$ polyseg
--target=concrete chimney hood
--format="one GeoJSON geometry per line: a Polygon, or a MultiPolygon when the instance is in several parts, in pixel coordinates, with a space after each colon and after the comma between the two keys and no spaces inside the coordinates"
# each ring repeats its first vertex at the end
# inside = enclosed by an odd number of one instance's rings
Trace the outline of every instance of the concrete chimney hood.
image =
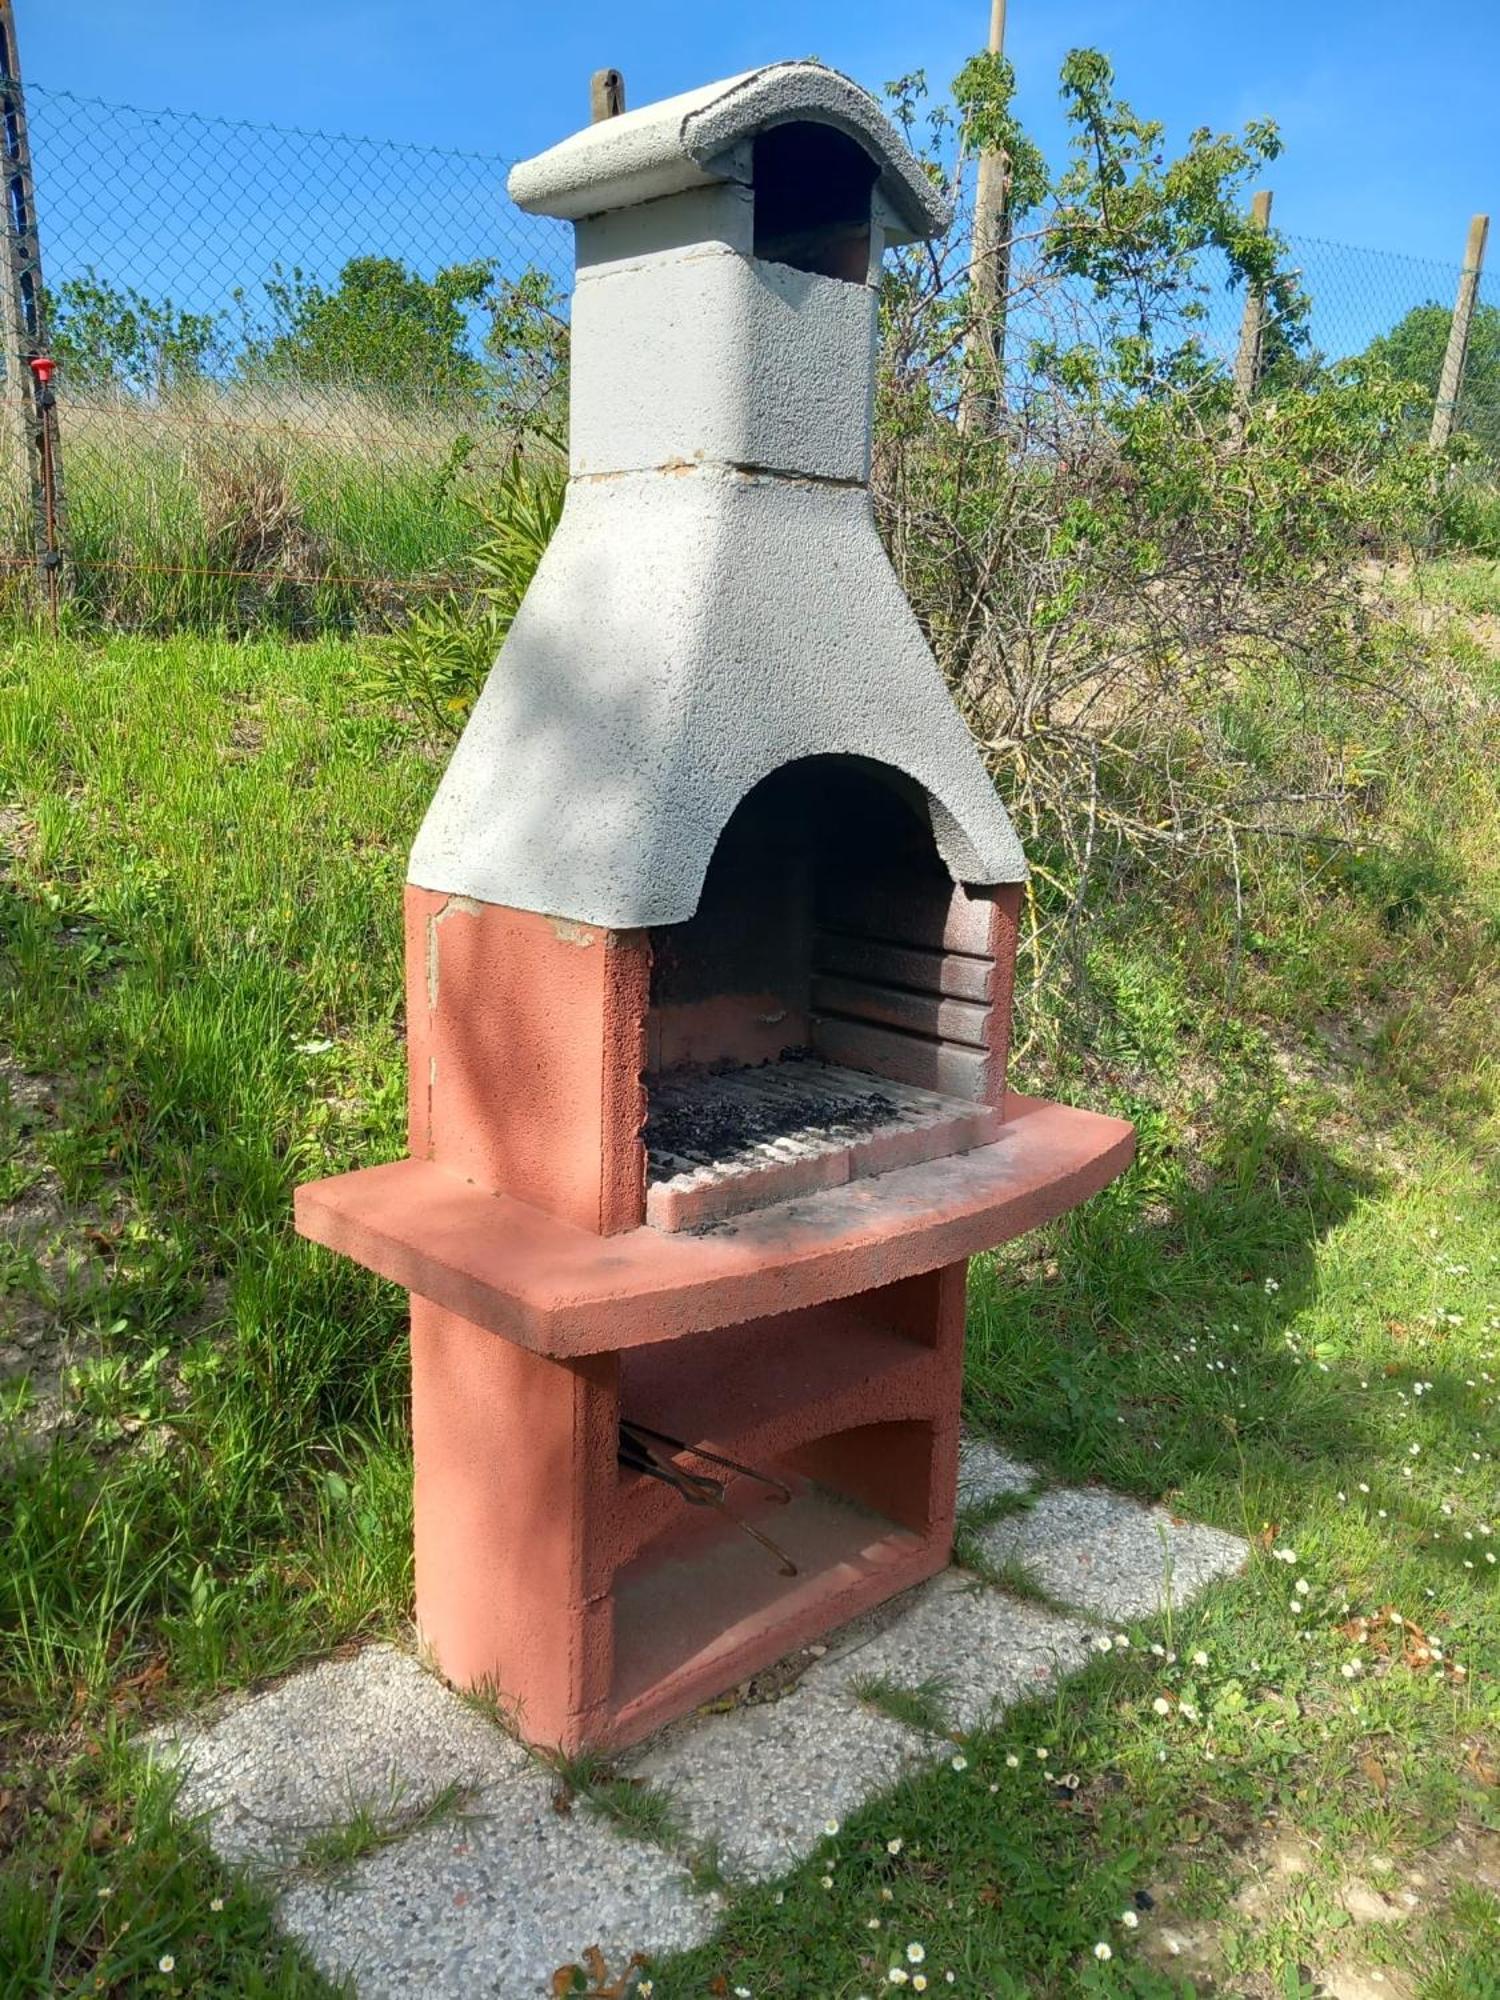
{"type": "Polygon", "coordinates": [[[884,245],[942,231],[948,208],[870,95],[815,61],[771,65],[597,124],[512,170],[509,190],[522,208],[575,221],[570,483],[562,519],[415,841],[408,879],[416,887],[617,930],[680,923],[693,916],[719,836],[746,793],[779,768],[816,755],[864,760],[922,802],[939,855],[955,882],[985,887],[1025,879],[1022,850],[879,541],[868,494],[879,273],[884,245]]]}

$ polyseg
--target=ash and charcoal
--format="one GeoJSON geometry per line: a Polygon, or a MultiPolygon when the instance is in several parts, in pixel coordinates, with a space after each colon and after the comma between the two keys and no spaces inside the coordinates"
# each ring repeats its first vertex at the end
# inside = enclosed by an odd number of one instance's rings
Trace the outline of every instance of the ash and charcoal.
{"type": "Polygon", "coordinates": [[[727,1068],[686,1070],[647,1080],[651,1101],[644,1136],[653,1169],[671,1172],[681,1165],[727,1162],[773,1140],[854,1139],[900,1117],[897,1098],[826,1064],[810,1051],[790,1049],[776,1062],[727,1068]]]}

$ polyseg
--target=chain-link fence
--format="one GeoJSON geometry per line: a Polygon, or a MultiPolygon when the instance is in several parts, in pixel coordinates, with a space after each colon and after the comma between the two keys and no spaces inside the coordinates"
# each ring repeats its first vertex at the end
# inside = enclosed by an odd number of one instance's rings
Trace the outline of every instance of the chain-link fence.
{"type": "MultiPolygon", "coordinates": [[[[548,405],[572,262],[569,230],[517,212],[505,195],[506,162],[498,157],[125,107],[33,85],[26,92],[55,384],[61,535],[75,615],[106,626],[330,629],[377,626],[460,579],[475,532],[473,501],[493,482],[523,429],[561,437],[564,415],[548,405]]],[[[1379,342],[1406,375],[1437,388],[1459,267],[1290,235],[1291,261],[1311,302],[1309,361],[1359,354],[1379,342]]],[[[1500,309],[1482,304],[1475,316],[1458,422],[1500,455],[1500,309]]],[[[37,528],[21,452],[8,488],[7,588],[18,603],[33,592],[37,528]]],[[[1244,300],[1223,287],[1211,298],[1207,338],[1225,358],[1233,356],[1244,300]]],[[[31,410],[30,390],[6,380],[6,403],[31,410]]]]}
{"type": "MultiPolygon", "coordinates": [[[[26,90],[55,385],[68,583],[78,610],[101,624],[163,629],[182,624],[318,629],[386,622],[419,594],[451,587],[476,531],[470,500],[496,479],[522,427],[546,427],[545,374],[525,345],[538,318],[565,310],[571,232],[515,210],[505,195],[506,162],[497,157],[105,104],[33,85],[26,90]]],[[[27,508],[16,494],[15,528],[25,529],[27,508]]]]}
{"type": "MultiPolygon", "coordinates": [[[[1286,238],[1298,284],[1310,301],[1309,327],[1312,357],[1334,359],[1376,350],[1397,372],[1437,392],[1461,271],[1460,263],[1350,246],[1292,233],[1286,238]]],[[[1489,456],[1500,454],[1500,308],[1486,304],[1481,296],[1471,321],[1466,364],[1459,392],[1454,426],[1483,446],[1489,456]]],[[[1454,217],[1455,250],[1462,250],[1462,218],[1454,217]]]]}

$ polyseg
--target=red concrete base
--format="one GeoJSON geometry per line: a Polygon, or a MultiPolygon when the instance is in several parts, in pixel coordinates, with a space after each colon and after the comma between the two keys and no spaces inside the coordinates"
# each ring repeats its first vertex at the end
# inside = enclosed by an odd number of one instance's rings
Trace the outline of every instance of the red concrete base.
{"type": "Polygon", "coordinates": [[[948,1557],[947,1540],[914,1535],[815,1487],[802,1487],[790,1508],[760,1503],[745,1510],[798,1561],[799,1576],[783,1580],[756,1545],[728,1530],[690,1553],[678,1553],[670,1536],[617,1578],[613,1696],[607,1741],[616,1748],[630,1743],[945,1567],[948,1557]]]}
{"type": "MultiPolygon", "coordinates": [[[[945,1565],[952,1537],[966,1268],[961,1263],[842,1302],[645,1350],[573,1361],[537,1357],[421,1299],[413,1299],[417,1624],[441,1671],[458,1685],[491,1693],[530,1742],[566,1750],[623,1745],[945,1565]],[[718,1510],[689,1508],[669,1487],[618,1467],[615,1450],[623,1416],[782,1475],[796,1496],[786,1505],[749,1480],[730,1479],[726,1496],[732,1516],[754,1520],[797,1564],[794,1578],[718,1510]]],[[[702,1473],[716,1468],[687,1451],[678,1462],[702,1473]]]]}
{"type": "Polygon", "coordinates": [[[698,1236],[626,1227],[611,1235],[465,1180],[433,1160],[412,1160],[301,1188],[296,1199],[299,1228],[412,1290],[417,1620],[438,1667],[459,1686],[491,1691],[532,1743],[569,1750],[622,1746],[945,1565],[955,1507],[966,1257],[1071,1208],[1120,1173],[1133,1152],[1132,1128],[1115,1119],[1011,1097],[997,1142],[771,1207],[698,1236]],[[674,1490],[617,1463],[622,1420],[685,1440],[682,1467],[723,1477],[698,1451],[715,1451],[785,1478],[795,1497],[783,1505],[745,1478],[727,1482],[728,1514],[752,1517],[797,1564],[793,1578],[717,1509],[690,1508],[674,1490]]]}

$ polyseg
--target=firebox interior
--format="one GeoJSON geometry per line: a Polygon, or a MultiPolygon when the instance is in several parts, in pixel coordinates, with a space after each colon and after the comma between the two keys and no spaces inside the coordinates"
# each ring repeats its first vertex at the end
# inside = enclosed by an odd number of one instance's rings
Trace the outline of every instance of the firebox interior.
{"type": "Polygon", "coordinates": [[[651,931],[651,987],[648,1019],[647,1218],[661,1228],[690,1227],[810,1189],[984,1144],[993,1135],[996,1065],[991,1033],[996,978],[992,894],[954,885],[938,859],[920,790],[898,773],[856,758],[814,757],[783,767],[748,793],[720,836],[692,918],[651,931]]]}
{"type": "Polygon", "coordinates": [[[872,189],[878,172],[876,163],[860,144],[832,126],[812,121],[787,121],[760,132],[753,142],[754,256],[815,274],[865,284],[869,274],[872,189]]]}
{"type": "Polygon", "coordinates": [[[854,759],[818,757],[798,761],[768,776],[745,797],[720,835],[692,918],[652,930],[650,1065],[661,1072],[689,1063],[760,1062],[794,1048],[815,1047],[814,968],[821,933],[843,934],[868,927],[876,903],[899,880],[911,901],[924,907],[944,905],[952,890],[916,801],[895,788],[900,779],[854,759]]]}

